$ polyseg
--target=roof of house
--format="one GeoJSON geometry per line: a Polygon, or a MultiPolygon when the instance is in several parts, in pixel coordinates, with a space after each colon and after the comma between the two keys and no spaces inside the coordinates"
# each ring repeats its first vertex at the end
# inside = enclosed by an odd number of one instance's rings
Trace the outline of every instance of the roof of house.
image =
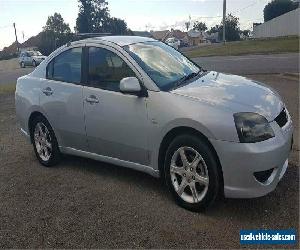
{"type": "Polygon", "coordinates": [[[151,33],[154,39],[160,40],[164,40],[170,31],[168,30],[165,30],[161,31],[151,31],[151,33]]]}
{"type": "Polygon", "coordinates": [[[191,29],[193,30],[188,31],[188,34],[187,32],[188,37],[195,38],[207,38],[207,34],[203,31],[198,31],[191,29]]]}
{"type": "Polygon", "coordinates": [[[153,37],[151,33],[147,31],[132,31],[134,36],[148,37],[152,38],[153,37]]]}
{"type": "Polygon", "coordinates": [[[167,30],[159,31],[152,31],[151,33],[153,37],[154,38],[158,40],[162,40],[163,41],[167,39],[168,38],[174,37],[178,39],[182,39],[186,37],[187,33],[180,30],[174,30],[172,29],[171,31],[167,30]]]}
{"type": "Polygon", "coordinates": [[[183,39],[187,34],[187,33],[180,30],[171,30],[170,33],[170,35],[178,39],[183,39]]]}

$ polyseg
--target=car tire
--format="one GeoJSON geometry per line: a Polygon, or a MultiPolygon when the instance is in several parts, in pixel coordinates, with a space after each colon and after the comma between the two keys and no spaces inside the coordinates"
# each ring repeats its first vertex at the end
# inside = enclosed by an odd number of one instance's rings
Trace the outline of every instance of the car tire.
{"type": "Polygon", "coordinates": [[[35,67],[37,66],[36,61],[34,59],[32,62],[32,66],[35,67]]]}
{"type": "Polygon", "coordinates": [[[215,155],[206,140],[198,136],[190,134],[177,136],[170,144],[165,155],[164,170],[165,181],[171,193],[177,204],[186,209],[197,212],[202,211],[209,207],[216,199],[218,197],[220,184],[220,178],[218,168],[218,162],[215,155]]]}
{"type": "Polygon", "coordinates": [[[56,165],[60,161],[61,155],[55,134],[51,126],[45,117],[41,116],[37,116],[31,124],[31,138],[36,156],[41,164],[44,166],[49,167],[56,165]]]}
{"type": "Polygon", "coordinates": [[[23,62],[21,62],[20,65],[21,68],[25,68],[25,63],[23,62]]]}

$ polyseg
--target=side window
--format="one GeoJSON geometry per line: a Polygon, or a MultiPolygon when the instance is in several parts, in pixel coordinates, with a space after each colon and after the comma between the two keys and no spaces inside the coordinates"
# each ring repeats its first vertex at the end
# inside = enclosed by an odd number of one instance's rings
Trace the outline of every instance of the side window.
{"type": "Polygon", "coordinates": [[[119,85],[121,80],[126,77],[135,77],[135,74],[127,64],[124,60],[114,53],[108,50],[101,48],[93,47],[89,47],[89,61],[88,78],[88,82],[90,86],[96,87],[107,90],[119,92],[119,85]]]}
{"type": "Polygon", "coordinates": [[[81,64],[82,48],[73,48],[71,49],[63,52],[57,56],[48,64],[47,69],[47,78],[49,79],[66,82],[75,83],[80,83],[81,81],[81,64]]]}

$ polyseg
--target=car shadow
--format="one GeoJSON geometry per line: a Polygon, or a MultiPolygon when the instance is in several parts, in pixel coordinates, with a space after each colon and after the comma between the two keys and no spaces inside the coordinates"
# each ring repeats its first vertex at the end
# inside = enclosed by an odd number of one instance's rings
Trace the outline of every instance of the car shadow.
{"type": "MultiPolygon", "coordinates": [[[[298,187],[299,179],[299,171],[298,167],[289,167],[285,175],[274,191],[267,195],[259,198],[245,199],[238,199],[220,198],[211,206],[206,211],[202,211],[202,215],[206,217],[212,217],[215,219],[222,218],[225,216],[231,219],[247,223],[250,219],[253,223],[260,224],[268,224],[267,220],[269,217],[280,216],[285,216],[299,218],[297,214],[299,210],[299,191],[298,187]],[[294,211],[294,214],[286,214],[288,211],[294,211]],[[286,199],[290,199],[289,203],[286,199]],[[288,207],[292,205],[294,207],[288,207]]],[[[87,171],[96,175],[100,175],[104,177],[113,180],[130,184],[140,186],[146,191],[156,192],[158,195],[163,197],[169,203],[173,203],[175,207],[176,205],[162,180],[151,176],[145,173],[128,168],[118,166],[76,156],[66,156],[63,157],[62,163],[59,167],[75,169],[79,171],[87,171]]]]}
{"type": "Polygon", "coordinates": [[[62,161],[63,164],[60,164],[58,167],[69,168],[76,169],[80,171],[87,171],[103,177],[112,179],[120,182],[135,184],[139,186],[141,182],[143,187],[146,190],[154,191],[158,194],[168,198],[169,200],[173,200],[170,196],[166,186],[160,178],[156,178],[146,173],[129,168],[123,167],[94,160],[77,156],[64,155],[62,161]]]}

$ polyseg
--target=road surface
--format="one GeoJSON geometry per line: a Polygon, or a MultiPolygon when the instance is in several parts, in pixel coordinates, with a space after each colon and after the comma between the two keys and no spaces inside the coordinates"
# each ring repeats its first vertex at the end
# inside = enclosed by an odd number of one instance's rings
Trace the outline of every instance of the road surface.
{"type": "Polygon", "coordinates": [[[192,60],[204,68],[204,69],[235,74],[258,74],[281,73],[299,73],[299,53],[290,53],[288,54],[257,55],[231,56],[224,56],[204,57],[194,58],[192,60]]]}
{"type": "MultiPolygon", "coordinates": [[[[193,58],[193,62],[194,61],[205,69],[228,73],[245,75],[248,74],[257,74],[280,73],[295,73],[299,72],[299,55],[296,53],[291,53],[289,54],[261,55],[230,56],[201,57],[197,58],[193,58]]],[[[0,85],[11,84],[15,84],[18,77],[29,73],[35,68],[29,67],[24,69],[18,68],[2,70],[0,68],[0,85]]]]}

